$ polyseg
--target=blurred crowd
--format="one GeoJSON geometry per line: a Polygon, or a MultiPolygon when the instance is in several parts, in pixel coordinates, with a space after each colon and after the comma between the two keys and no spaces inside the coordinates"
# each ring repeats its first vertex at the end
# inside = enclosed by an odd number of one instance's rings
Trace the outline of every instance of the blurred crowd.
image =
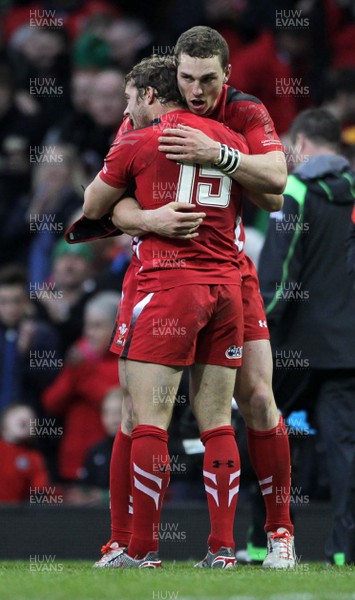
{"type": "MultiPolygon", "coordinates": [[[[355,167],[355,4],[350,0],[265,0],[261,3],[244,0],[159,0],[149,3],[138,0],[63,0],[36,2],[3,0],[0,4],[0,390],[2,456],[16,456],[16,472],[0,474],[0,502],[28,500],[29,490],[56,482],[66,486],[69,502],[94,502],[107,498],[110,452],[120,418],[121,398],[117,370],[117,359],[107,349],[120,297],[123,278],[130,260],[130,237],[124,236],[70,247],[63,239],[65,230],[81,212],[83,189],[96,175],[121,123],[125,106],[124,75],[138,60],[151,54],[171,54],[178,35],[192,26],[206,24],[215,28],[228,40],[232,70],[230,84],[264,101],[289,152],[287,132],[293,119],[304,107],[325,106],[342,122],[343,152],[355,167]]],[[[188,407],[188,382],[185,376],[171,429],[171,455],[185,457],[173,474],[172,498],[180,497],[181,475],[189,465],[190,498],[203,497],[202,483],[195,485],[201,454],[197,431],[188,407]]],[[[265,214],[246,203],[244,217],[247,228],[247,252],[256,262],[266,224],[265,214]]],[[[304,486],[320,497],[326,496],[326,475],[308,464],[304,486]]],[[[321,445],[310,441],[315,452],[322,452],[321,445]]],[[[235,411],[235,427],[243,428],[235,411]]]]}

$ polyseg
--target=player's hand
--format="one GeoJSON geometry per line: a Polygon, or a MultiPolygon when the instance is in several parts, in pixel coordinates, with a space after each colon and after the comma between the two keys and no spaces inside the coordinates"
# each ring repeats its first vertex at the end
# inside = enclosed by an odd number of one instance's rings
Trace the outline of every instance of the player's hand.
{"type": "Polygon", "coordinates": [[[193,212],[194,204],[178,202],[172,202],[153,210],[148,210],[144,211],[146,223],[148,230],[161,236],[182,239],[193,239],[199,235],[197,230],[206,216],[205,212],[193,212]]]}
{"type": "Polygon", "coordinates": [[[200,164],[213,163],[217,162],[219,158],[220,144],[209,137],[199,130],[185,125],[178,125],[177,128],[168,128],[163,131],[163,135],[158,138],[159,144],[159,151],[166,153],[166,157],[171,160],[185,161],[189,161],[200,164]]]}

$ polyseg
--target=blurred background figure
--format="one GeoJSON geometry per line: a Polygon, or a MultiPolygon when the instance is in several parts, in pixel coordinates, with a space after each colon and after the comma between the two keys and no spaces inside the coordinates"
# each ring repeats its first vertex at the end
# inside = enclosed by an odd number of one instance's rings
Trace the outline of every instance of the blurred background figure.
{"type": "Polygon", "coordinates": [[[1,260],[6,261],[14,260],[13,247],[8,248],[7,241],[3,239],[3,229],[9,214],[22,196],[28,193],[31,182],[31,167],[28,155],[28,147],[39,144],[44,132],[43,128],[38,117],[26,114],[16,103],[16,86],[14,74],[9,64],[0,62],[0,235],[0,244],[1,260]]]}
{"type": "Polygon", "coordinates": [[[129,72],[133,65],[137,63],[142,57],[151,52],[151,47],[152,37],[144,23],[140,20],[132,18],[125,18],[123,19],[117,19],[110,23],[104,34],[104,38],[108,44],[110,56],[114,64],[125,72],[129,72]]]}
{"type": "Polygon", "coordinates": [[[71,94],[73,109],[64,118],[59,120],[49,131],[45,139],[46,144],[59,143],[68,143],[75,146],[77,151],[80,155],[84,169],[85,175],[81,182],[85,187],[101,168],[105,157],[123,119],[123,113],[126,106],[124,94],[124,76],[122,72],[113,68],[98,72],[92,71],[76,71],[72,78],[71,94]]]}
{"type": "Polygon", "coordinates": [[[67,36],[64,28],[35,27],[27,24],[16,29],[9,41],[9,50],[10,58],[15,74],[18,88],[17,99],[23,109],[29,114],[40,114],[43,127],[48,127],[57,120],[59,116],[63,116],[70,107],[69,93],[70,67],[67,36]],[[52,103],[54,98],[58,99],[56,103],[52,103]]]}
{"type": "Polygon", "coordinates": [[[33,441],[31,437],[31,425],[35,420],[35,413],[32,408],[22,404],[13,404],[2,411],[0,418],[0,495],[0,503],[9,503],[29,501],[30,495],[43,492],[48,485],[49,479],[44,460],[40,452],[32,447],[33,441]]]}
{"type": "Polygon", "coordinates": [[[5,408],[12,402],[20,400],[40,410],[39,398],[43,390],[55,377],[61,365],[61,355],[59,351],[58,338],[53,328],[47,323],[40,319],[36,310],[35,303],[30,301],[27,277],[23,268],[16,265],[9,265],[0,269],[0,407],[5,408]],[[48,363],[53,359],[54,363],[48,363]]]}
{"type": "Polygon", "coordinates": [[[32,193],[22,196],[8,212],[8,216],[3,226],[3,232],[2,241],[8,252],[17,260],[26,262],[29,272],[29,278],[31,282],[43,283],[49,276],[51,268],[51,260],[53,248],[57,241],[64,232],[69,214],[81,207],[82,201],[82,190],[81,185],[86,181],[79,157],[74,147],[67,144],[41,145],[30,147],[30,163],[33,167],[32,186],[32,193]]]}
{"type": "Polygon", "coordinates": [[[76,481],[88,450],[102,439],[105,433],[100,416],[103,399],[108,390],[118,385],[118,369],[116,356],[107,350],[118,307],[120,296],[112,292],[103,292],[88,300],[84,310],[84,335],[68,352],[62,371],[53,383],[45,391],[43,395],[43,405],[50,415],[63,417],[63,436],[60,443],[58,460],[60,477],[66,481],[76,481]]]}
{"type": "Polygon", "coordinates": [[[121,424],[121,419],[123,395],[121,388],[117,387],[110,390],[104,397],[101,408],[101,419],[106,437],[92,447],[87,454],[80,473],[80,480],[88,486],[94,486],[106,491],[108,495],[109,488],[110,466],[110,462],[113,444],[115,436],[121,424]]]}
{"type": "Polygon", "coordinates": [[[62,351],[64,352],[82,335],[83,325],[83,312],[86,302],[95,293],[95,285],[93,279],[94,268],[93,266],[95,255],[90,245],[84,244],[68,245],[65,240],[61,239],[55,245],[52,256],[52,270],[48,280],[51,285],[50,294],[40,295],[40,302],[45,309],[51,321],[58,331],[62,351]]]}

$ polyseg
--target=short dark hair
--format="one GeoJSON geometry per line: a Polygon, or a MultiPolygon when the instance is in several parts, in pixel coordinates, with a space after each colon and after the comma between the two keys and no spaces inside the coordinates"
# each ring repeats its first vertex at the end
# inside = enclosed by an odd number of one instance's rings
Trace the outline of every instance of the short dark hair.
{"type": "Polygon", "coordinates": [[[312,108],[301,112],[295,119],[291,125],[290,132],[291,141],[294,143],[298,133],[303,133],[308,139],[316,144],[325,144],[334,147],[340,146],[341,140],[341,126],[339,120],[328,110],[320,108],[312,108]]]}
{"type": "Polygon", "coordinates": [[[0,269],[0,287],[7,286],[20,286],[27,290],[28,280],[26,271],[21,265],[13,264],[9,264],[0,269]]]}
{"type": "Polygon", "coordinates": [[[175,46],[175,56],[178,62],[181,54],[186,54],[189,56],[199,58],[210,58],[215,56],[219,56],[222,68],[224,69],[228,66],[229,60],[229,49],[226,40],[216,30],[206,26],[195,26],[180,35],[175,46]]]}
{"type": "Polygon", "coordinates": [[[148,87],[153,87],[156,91],[156,95],[161,104],[172,102],[181,104],[183,101],[177,85],[177,71],[176,62],[174,58],[170,56],[166,56],[152,55],[151,57],[142,59],[126,76],[125,79],[126,86],[129,82],[133,82],[134,86],[138,89],[138,97],[142,99],[148,87]]]}

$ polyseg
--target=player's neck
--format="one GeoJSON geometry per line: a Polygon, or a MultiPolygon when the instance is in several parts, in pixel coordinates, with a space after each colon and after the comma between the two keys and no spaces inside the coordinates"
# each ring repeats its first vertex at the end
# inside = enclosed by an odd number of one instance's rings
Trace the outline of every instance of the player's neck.
{"type": "Polygon", "coordinates": [[[176,103],[159,104],[159,105],[155,107],[155,109],[153,112],[152,120],[153,120],[157,119],[166,114],[179,110],[184,110],[184,106],[182,104],[176,103]]]}

